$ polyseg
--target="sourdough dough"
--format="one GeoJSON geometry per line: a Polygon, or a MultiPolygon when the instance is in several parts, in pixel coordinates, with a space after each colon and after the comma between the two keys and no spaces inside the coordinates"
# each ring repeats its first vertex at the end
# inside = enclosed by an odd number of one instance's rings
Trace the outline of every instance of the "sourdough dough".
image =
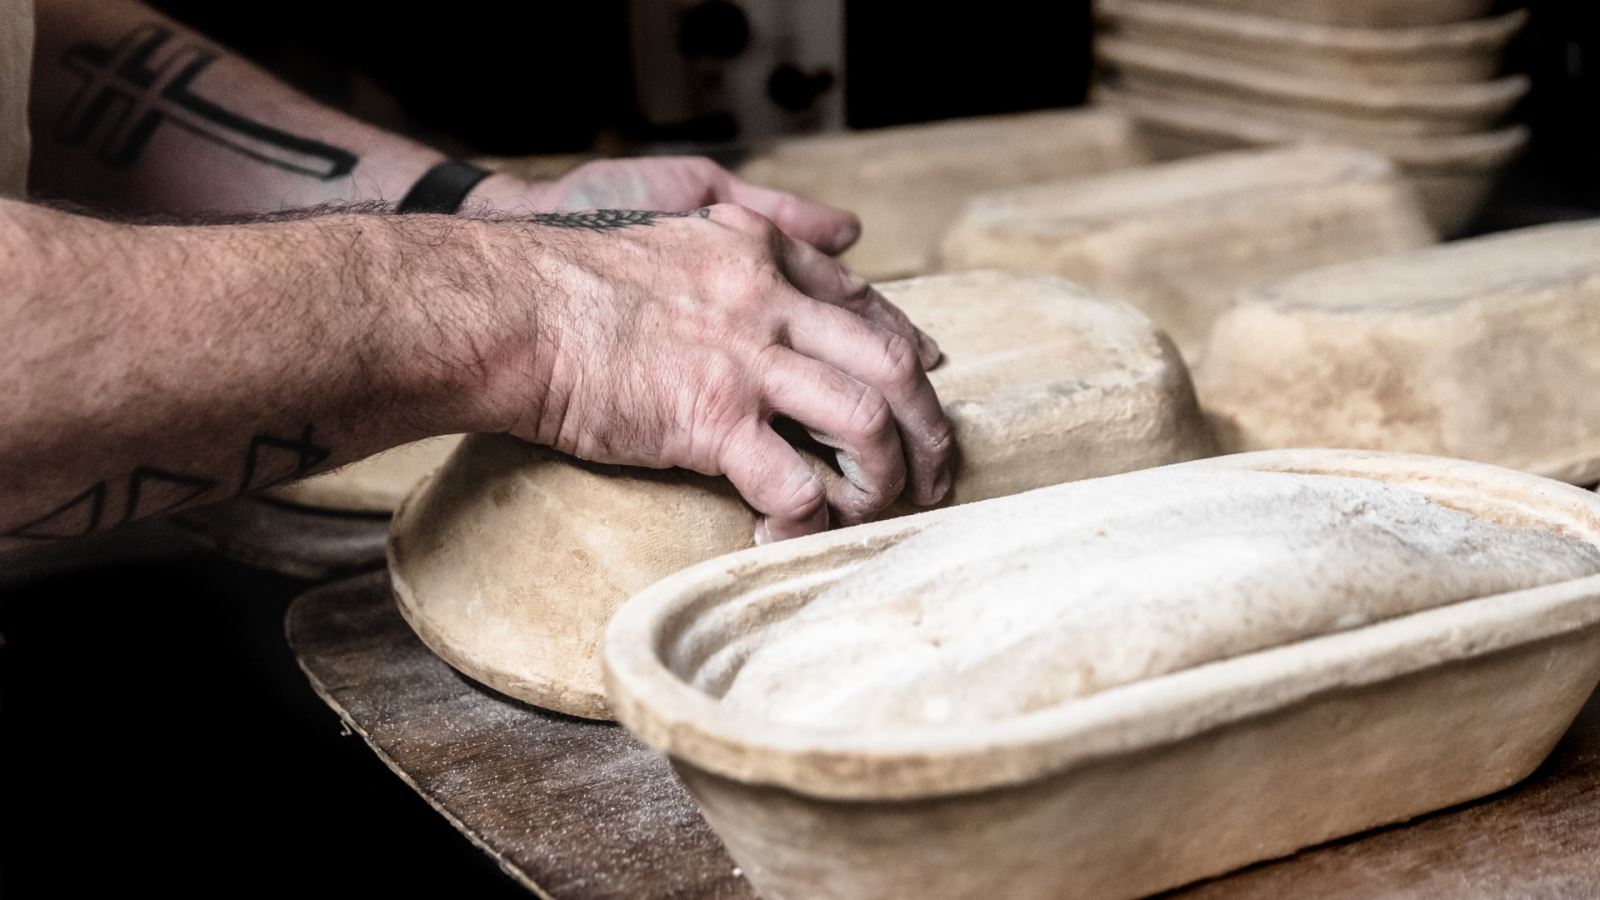
{"type": "Polygon", "coordinates": [[[1178,467],[1103,479],[973,508],[964,516],[946,518],[858,565],[792,615],[767,627],[721,697],[727,707],[784,724],[836,730],[978,723],[1020,715],[1113,687],[1454,602],[1600,573],[1600,551],[1590,544],[1549,531],[1499,524],[1434,503],[1405,488],[1361,478],[1178,467]]]}

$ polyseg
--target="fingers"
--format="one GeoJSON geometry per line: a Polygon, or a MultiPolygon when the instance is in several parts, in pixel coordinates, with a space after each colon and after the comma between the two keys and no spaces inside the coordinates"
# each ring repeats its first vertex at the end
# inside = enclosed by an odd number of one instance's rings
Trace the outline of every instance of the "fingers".
{"type": "Polygon", "coordinates": [[[755,541],[760,544],[823,531],[828,527],[828,506],[824,486],[796,449],[774,432],[766,422],[752,418],[725,444],[720,466],[732,485],[762,517],[756,526],[755,541]]]}
{"type": "Polygon", "coordinates": [[[838,254],[849,248],[861,235],[861,222],[855,214],[823,204],[803,199],[793,194],[752,184],[730,174],[718,191],[717,201],[735,203],[749,208],[766,216],[785,234],[825,253],[838,254]]]}
{"type": "MultiPolygon", "coordinates": [[[[909,340],[841,308],[814,301],[797,304],[788,321],[789,344],[796,352],[833,368],[881,394],[895,423],[906,462],[908,498],[921,505],[932,505],[944,499],[950,484],[949,461],[952,445],[951,426],[909,340]]],[[[867,458],[873,449],[853,446],[858,458],[867,458]]]]}
{"type": "Polygon", "coordinates": [[[863,278],[809,245],[779,237],[779,261],[788,280],[803,293],[817,300],[844,308],[893,333],[912,341],[922,366],[927,370],[936,366],[942,355],[936,342],[913,324],[903,311],[888,301],[863,278]]]}
{"type": "Polygon", "coordinates": [[[790,351],[776,353],[766,373],[766,396],[773,410],[804,426],[814,438],[838,451],[838,460],[844,479],[834,478],[825,483],[829,506],[836,512],[839,524],[850,525],[869,520],[899,497],[907,482],[907,468],[897,424],[889,402],[879,390],[854,379],[836,368],[790,351]]]}

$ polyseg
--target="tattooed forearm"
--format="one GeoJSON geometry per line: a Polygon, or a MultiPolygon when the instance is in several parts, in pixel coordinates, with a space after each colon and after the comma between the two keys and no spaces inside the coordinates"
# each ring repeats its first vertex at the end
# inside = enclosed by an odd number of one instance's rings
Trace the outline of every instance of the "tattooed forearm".
{"type": "Polygon", "coordinates": [[[359,159],[347,150],[279,130],[226,109],[194,92],[194,82],[219,59],[216,53],[200,46],[175,40],[173,30],[153,22],[133,29],[110,48],[88,41],[72,45],[61,58],[61,65],[79,80],[79,86],[54,128],[56,140],[69,145],[93,144],[97,159],[111,167],[125,167],[138,161],[158,131],[167,126],[176,127],[271,166],[323,180],[334,180],[351,174],[359,159]]]}
{"type": "Polygon", "coordinates": [[[596,231],[608,231],[637,226],[650,227],[659,219],[697,216],[706,220],[710,215],[710,208],[701,208],[696,210],[679,212],[666,212],[650,210],[626,210],[606,209],[576,213],[541,213],[526,217],[527,222],[550,227],[596,231]]]}
{"type": "Polygon", "coordinates": [[[252,436],[244,455],[242,474],[230,483],[189,473],[142,465],[134,468],[125,478],[101,481],[45,514],[5,532],[3,536],[17,539],[48,540],[78,537],[139,518],[161,514],[204,500],[217,500],[229,493],[237,495],[260,490],[310,474],[330,456],[330,450],[313,441],[313,427],[308,424],[297,438],[263,434],[252,436]]]}

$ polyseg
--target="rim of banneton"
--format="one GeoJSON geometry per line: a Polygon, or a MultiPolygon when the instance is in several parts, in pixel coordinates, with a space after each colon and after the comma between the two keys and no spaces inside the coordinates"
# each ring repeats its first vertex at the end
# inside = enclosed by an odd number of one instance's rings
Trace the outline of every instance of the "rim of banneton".
{"type": "Polygon", "coordinates": [[[1485,132],[1422,136],[1404,138],[1361,135],[1338,136],[1317,134],[1313,129],[1270,122],[1218,108],[1198,108],[1147,95],[1135,89],[1099,84],[1094,87],[1095,101],[1126,111],[1144,124],[1182,133],[1200,139],[1263,145],[1286,143],[1330,143],[1366,149],[1387,156],[1406,169],[1473,172],[1492,169],[1507,163],[1527,146],[1531,130],[1520,124],[1485,132]]]}
{"type": "Polygon", "coordinates": [[[395,492],[369,489],[338,479],[338,472],[334,471],[270,489],[262,494],[262,498],[281,504],[319,513],[357,517],[389,517],[398,506],[395,492]]]}
{"type": "MultiPolygon", "coordinates": [[[[1044,129],[1091,139],[1094,143],[1119,144],[1130,137],[1134,125],[1124,112],[1105,107],[1080,106],[960,117],[924,122],[916,122],[863,129],[795,136],[767,143],[738,169],[744,175],[754,174],[757,179],[774,177],[768,168],[802,164],[820,157],[828,161],[839,157],[873,156],[888,148],[899,149],[903,147],[926,150],[933,146],[942,147],[951,136],[966,137],[980,130],[992,137],[995,131],[1003,133],[1010,129],[1029,134],[1044,129]],[[918,141],[926,142],[927,146],[915,147],[918,141]],[[1070,123],[1072,131],[1063,130],[1070,123]]],[[[955,152],[966,148],[958,146],[955,152]]]]}
{"type": "Polygon", "coordinates": [[[1316,22],[1341,27],[1413,27],[1461,22],[1492,15],[1501,4],[1496,0],[1270,0],[1165,0],[1212,9],[1239,11],[1267,8],[1260,13],[1297,21],[1316,22]],[[1404,16],[1395,15],[1402,8],[1407,8],[1404,16]]]}
{"type": "Polygon", "coordinates": [[[1359,117],[1406,116],[1425,118],[1495,118],[1507,112],[1528,93],[1531,83],[1529,76],[1514,74],[1484,81],[1455,83],[1360,83],[1258,67],[1246,63],[1223,60],[1197,52],[1142,45],[1129,40],[1101,36],[1094,45],[1098,61],[1116,69],[1124,69],[1182,82],[1186,86],[1234,91],[1267,102],[1289,106],[1322,106],[1359,117]]]}
{"type": "Polygon", "coordinates": [[[1505,46],[1526,24],[1530,14],[1523,8],[1485,17],[1441,24],[1388,27],[1337,25],[1286,19],[1255,13],[1149,0],[1100,0],[1095,5],[1095,17],[1112,22],[1123,20],[1154,26],[1169,27],[1189,33],[1208,33],[1268,44],[1300,45],[1283,49],[1319,50],[1373,55],[1445,55],[1476,51],[1495,51],[1505,46]]]}
{"type": "Polygon", "coordinates": [[[435,458],[424,477],[444,464],[466,435],[440,435],[398,445],[318,474],[274,487],[261,494],[271,501],[331,514],[390,516],[414,489],[417,482],[404,479],[388,479],[378,487],[374,480],[359,475],[363,468],[388,455],[412,455],[427,454],[435,458]]]}
{"type": "Polygon", "coordinates": [[[405,529],[413,505],[428,489],[441,468],[453,463],[453,459],[420,480],[396,507],[385,544],[385,554],[391,589],[398,610],[419,640],[453,668],[482,685],[516,700],[566,715],[600,721],[612,721],[613,717],[603,693],[583,690],[552,680],[536,681],[521,673],[479,663],[468,649],[457,647],[451,640],[449,630],[438,627],[427,615],[427,604],[421,602],[405,577],[406,570],[399,547],[398,535],[405,529]]]}
{"type": "MultiPolygon", "coordinates": [[[[964,506],[813,536],[720,557],[670,576],[627,601],[612,619],[603,644],[610,704],[617,719],[647,744],[700,769],[741,782],[781,787],[802,794],[841,801],[895,800],[965,793],[1040,779],[1108,758],[1169,744],[1331,692],[1380,682],[1600,625],[1600,575],[1454,603],[1351,630],[1306,639],[1106,690],[1027,714],[984,724],[834,732],[783,725],[728,709],[669,670],[661,656],[684,624],[749,590],[780,590],[803,581],[835,547],[871,553],[917,531],[934,517],[962,514],[964,506]]],[[[1458,508],[1544,525],[1600,546],[1600,495],[1545,479],[1480,463],[1377,451],[1279,450],[1220,457],[1177,465],[1367,477],[1397,483],[1458,508]]]]}

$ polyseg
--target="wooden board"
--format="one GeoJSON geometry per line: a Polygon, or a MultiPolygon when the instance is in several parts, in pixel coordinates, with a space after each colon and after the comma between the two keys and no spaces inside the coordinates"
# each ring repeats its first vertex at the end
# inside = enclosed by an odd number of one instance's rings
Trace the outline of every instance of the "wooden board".
{"type": "MultiPolygon", "coordinates": [[[[299,598],[287,614],[287,636],[314,688],[396,773],[515,878],[543,896],[562,898],[749,898],[754,896],[661,758],[619,728],[544,712],[479,688],[432,655],[409,631],[390,598],[387,573],[378,572],[318,588],[299,598]]],[[[1321,898],[1590,898],[1600,892],[1600,698],[1598,694],[1544,766],[1530,780],[1500,795],[1399,826],[1314,849],[1192,887],[1173,896],[1208,900],[1315,896],[1321,898]]]]}
{"type": "Polygon", "coordinates": [[[369,570],[383,564],[389,520],[388,514],[340,512],[298,506],[263,497],[246,497],[177,514],[170,518],[177,529],[192,540],[246,565],[298,578],[323,579],[369,570]]]}
{"type": "Polygon", "coordinates": [[[286,634],[313,687],[401,778],[518,880],[542,896],[561,898],[754,898],[664,760],[617,726],[546,713],[477,686],[432,654],[413,635],[391,600],[386,571],[325,585],[299,598],[287,613],[286,634]]]}

